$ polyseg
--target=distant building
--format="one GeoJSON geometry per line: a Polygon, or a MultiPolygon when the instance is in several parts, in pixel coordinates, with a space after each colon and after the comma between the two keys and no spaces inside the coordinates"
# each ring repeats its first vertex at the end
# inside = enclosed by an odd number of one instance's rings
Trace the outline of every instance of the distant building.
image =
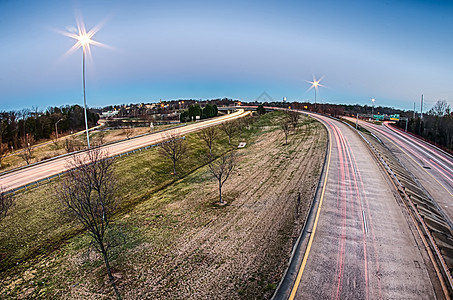
{"type": "Polygon", "coordinates": [[[113,117],[118,115],[119,111],[115,110],[116,111],[111,111],[103,112],[101,113],[101,117],[106,118],[108,118],[113,117]]]}

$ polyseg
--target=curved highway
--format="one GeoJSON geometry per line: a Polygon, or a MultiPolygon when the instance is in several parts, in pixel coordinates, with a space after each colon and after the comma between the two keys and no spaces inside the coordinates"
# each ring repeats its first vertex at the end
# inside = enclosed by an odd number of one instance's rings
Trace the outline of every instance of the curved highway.
{"type": "Polygon", "coordinates": [[[368,149],[361,137],[348,126],[343,123],[324,116],[309,114],[323,123],[329,132],[330,142],[325,174],[317,201],[318,205],[313,222],[305,229],[307,233],[301,266],[298,269],[295,281],[289,292],[289,299],[427,299],[442,298],[438,283],[432,273],[432,266],[404,207],[401,206],[395,189],[368,149]]]}
{"type": "Polygon", "coordinates": [[[363,121],[359,121],[359,124],[374,134],[383,141],[386,146],[390,149],[409,171],[414,175],[417,180],[435,201],[448,218],[451,226],[453,219],[453,157],[449,154],[432,145],[421,140],[401,130],[394,128],[387,121],[382,125],[378,125],[363,121]]]}
{"type": "MultiPolygon", "coordinates": [[[[69,162],[72,156],[66,156],[40,163],[11,172],[0,176],[0,185],[6,190],[14,189],[25,185],[66,171],[69,167],[69,162]]],[[[101,147],[107,154],[112,156],[161,142],[166,138],[162,133],[157,133],[119,142],[101,147]]],[[[220,123],[240,118],[249,114],[240,108],[237,112],[213,119],[188,125],[174,130],[180,135],[184,135],[208,127],[220,124],[220,123]]],[[[82,152],[75,155],[86,155],[82,152]]]]}

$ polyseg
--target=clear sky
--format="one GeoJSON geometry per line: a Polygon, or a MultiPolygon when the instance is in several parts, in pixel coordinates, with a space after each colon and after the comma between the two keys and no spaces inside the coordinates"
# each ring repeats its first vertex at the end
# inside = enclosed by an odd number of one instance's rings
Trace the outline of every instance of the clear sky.
{"type": "Polygon", "coordinates": [[[0,111],[35,106],[44,109],[49,106],[82,103],[82,49],[69,56],[63,56],[75,41],[56,32],[76,26],[75,12],[80,12],[88,29],[105,20],[102,29],[94,36],[95,40],[107,44],[110,48],[92,47],[92,59],[87,64],[87,101],[89,106],[95,107],[113,104],[147,102],[185,98],[199,99],[225,97],[249,101],[255,99],[265,90],[274,100],[281,100],[285,96],[290,101],[314,101],[314,93],[307,81],[324,76],[318,94],[318,102],[371,104],[370,98],[376,97],[376,104],[406,109],[420,108],[420,95],[424,93],[426,102],[425,111],[440,98],[453,103],[453,1],[442,0],[421,1],[386,0],[372,1],[367,0],[269,1],[111,1],[28,1],[0,0],[0,111]]]}

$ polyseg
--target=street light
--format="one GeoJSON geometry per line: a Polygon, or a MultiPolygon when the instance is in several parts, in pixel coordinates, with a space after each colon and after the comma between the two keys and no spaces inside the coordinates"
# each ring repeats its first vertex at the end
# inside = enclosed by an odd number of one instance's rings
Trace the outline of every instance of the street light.
{"type": "Polygon", "coordinates": [[[372,103],[372,118],[374,115],[374,104],[376,99],[374,98],[371,99],[372,103]]]}
{"type": "Polygon", "coordinates": [[[87,33],[84,25],[82,21],[77,20],[78,31],[77,35],[76,33],[63,32],[64,35],[72,38],[77,41],[71,48],[67,53],[71,53],[82,47],[83,52],[82,63],[82,71],[83,87],[84,109],[85,122],[87,139],[87,145],[89,150],[90,148],[89,133],[88,129],[87,116],[86,93],[86,89],[85,70],[85,66],[86,54],[91,55],[90,45],[105,46],[105,45],[99,42],[92,40],[92,38],[99,30],[101,26],[97,25],[88,32],[87,33]]]}
{"type": "Polygon", "coordinates": [[[61,117],[55,124],[56,136],[57,141],[58,139],[58,134],[57,125],[62,119],[61,117]]]}
{"type": "Polygon", "coordinates": [[[325,87],[319,83],[322,79],[322,76],[318,81],[313,75],[313,81],[305,81],[312,84],[310,88],[307,90],[314,88],[315,92],[315,102],[314,100],[315,105],[315,109],[316,109],[317,99],[317,93],[318,87],[325,87]]]}

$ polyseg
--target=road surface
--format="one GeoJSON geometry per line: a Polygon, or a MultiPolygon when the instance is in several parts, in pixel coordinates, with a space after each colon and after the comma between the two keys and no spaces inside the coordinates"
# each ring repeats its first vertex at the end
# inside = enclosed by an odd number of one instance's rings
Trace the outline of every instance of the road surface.
{"type": "Polygon", "coordinates": [[[363,121],[359,121],[359,124],[380,138],[384,143],[413,175],[439,206],[450,222],[450,227],[452,227],[453,215],[453,157],[447,153],[401,130],[395,129],[387,122],[382,125],[378,125],[363,121]]]}
{"type": "MultiPolygon", "coordinates": [[[[6,190],[14,189],[39,180],[64,172],[69,167],[68,163],[72,156],[66,156],[14,171],[0,176],[0,185],[6,190]]],[[[164,140],[165,136],[161,133],[156,133],[108,145],[102,147],[108,154],[112,156],[150,145],[158,143],[164,140]]],[[[184,135],[210,126],[217,125],[223,122],[233,120],[250,114],[241,109],[237,111],[237,112],[213,119],[201,122],[199,122],[175,129],[177,133],[184,135]]],[[[79,153],[78,155],[84,155],[84,153],[79,153]]]]}
{"type": "Polygon", "coordinates": [[[330,138],[330,147],[325,176],[320,191],[318,206],[313,224],[308,227],[309,233],[302,263],[298,271],[296,280],[291,290],[290,299],[433,299],[444,296],[439,292],[437,280],[430,278],[432,267],[420,241],[404,208],[400,207],[395,190],[358,134],[345,124],[323,116],[311,115],[326,125],[330,138]]]}

